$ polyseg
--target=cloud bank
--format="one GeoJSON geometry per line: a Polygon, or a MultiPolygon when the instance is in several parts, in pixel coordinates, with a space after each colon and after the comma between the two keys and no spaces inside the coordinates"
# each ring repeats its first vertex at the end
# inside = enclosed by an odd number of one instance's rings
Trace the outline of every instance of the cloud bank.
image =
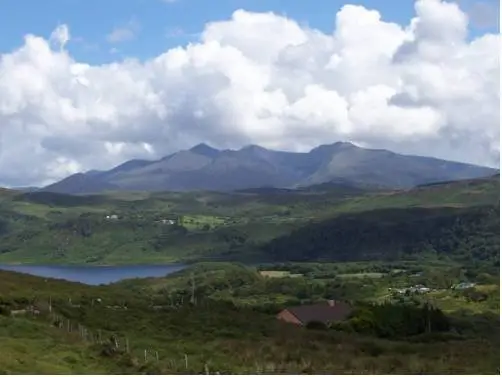
{"type": "Polygon", "coordinates": [[[378,11],[347,4],[335,15],[332,35],[306,28],[294,21],[272,13],[253,13],[237,9],[229,20],[207,24],[198,42],[169,50],[147,62],[131,59],[104,65],[88,65],[74,60],[63,47],[71,41],[67,25],[59,26],[49,39],[27,34],[23,46],[0,57],[0,185],[46,184],[78,171],[109,168],[131,158],[156,158],[203,141],[220,148],[237,148],[246,144],[257,144],[271,148],[297,151],[340,140],[351,141],[366,146],[497,166],[500,154],[499,101],[500,37],[494,33],[468,40],[468,18],[455,4],[433,0],[418,0],[415,5],[416,16],[406,26],[385,22],[378,11]]]}

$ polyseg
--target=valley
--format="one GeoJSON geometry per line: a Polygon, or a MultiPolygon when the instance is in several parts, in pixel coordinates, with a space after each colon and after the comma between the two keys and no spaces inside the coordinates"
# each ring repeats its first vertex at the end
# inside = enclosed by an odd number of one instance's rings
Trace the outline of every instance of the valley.
{"type": "Polygon", "coordinates": [[[356,188],[333,183],[296,190],[265,188],[225,192],[121,192],[81,195],[3,190],[0,194],[0,263],[30,265],[113,266],[129,268],[144,264],[186,263],[185,268],[163,276],[126,279],[103,285],[90,285],[0,270],[0,371],[4,373],[45,373],[164,374],[350,374],[495,374],[499,372],[500,286],[499,175],[484,178],[424,185],[409,189],[356,188]],[[334,313],[341,304],[350,310],[343,316],[330,320],[308,316],[301,324],[291,323],[291,312],[308,312],[309,307],[327,310],[333,302],[334,313]]]}
{"type": "Polygon", "coordinates": [[[419,256],[426,249],[444,257],[468,257],[480,247],[469,233],[484,232],[495,236],[482,237],[486,257],[493,262],[498,245],[494,231],[498,228],[499,176],[424,186],[407,190],[355,189],[342,185],[315,186],[303,190],[257,189],[227,193],[215,192],[167,192],[163,193],[127,192],[80,196],[43,192],[21,193],[13,191],[2,191],[0,201],[0,263],[63,264],[156,264],[210,260],[236,260],[244,262],[255,262],[324,259],[330,261],[388,258],[419,256]],[[337,228],[338,244],[324,241],[323,229],[337,228]],[[314,243],[300,247],[302,240],[320,236],[329,249],[314,243]],[[437,242],[446,237],[454,237],[456,243],[447,246],[437,242]],[[413,232],[416,225],[424,229],[422,233],[413,232]],[[353,233],[370,231],[362,238],[353,233]]]}

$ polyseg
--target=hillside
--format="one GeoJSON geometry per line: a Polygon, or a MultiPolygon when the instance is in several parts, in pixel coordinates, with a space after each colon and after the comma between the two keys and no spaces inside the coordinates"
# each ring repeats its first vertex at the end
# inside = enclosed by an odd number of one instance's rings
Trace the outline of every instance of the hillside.
{"type": "Polygon", "coordinates": [[[484,177],[497,172],[493,169],[425,157],[401,155],[385,150],[364,149],[347,142],[339,142],[334,144],[318,146],[307,153],[299,153],[275,151],[253,145],[237,150],[218,150],[203,144],[170,155],[156,161],[131,160],[108,171],[93,171],[73,175],[42,189],[44,191],[72,194],[95,193],[106,191],[195,191],[199,190],[228,191],[251,188],[268,187],[286,188],[301,187],[332,182],[344,182],[351,186],[367,186],[389,188],[409,188],[417,185],[440,181],[455,180],[484,177]]]}
{"type": "MultiPolygon", "coordinates": [[[[108,286],[88,286],[0,271],[0,303],[0,371],[9,374],[37,373],[58,374],[229,374],[497,374],[499,365],[498,312],[498,290],[494,287],[483,302],[467,301],[464,294],[437,290],[449,300],[438,300],[439,308],[429,309],[421,304],[418,296],[409,299],[418,303],[378,303],[378,291],[388,292],[387,285],[404,283],[407,266],[401,266],[401,275],[362,280],[343,277],[341,273],[350,266],[306,265],[291,266],[307,273],[296,277],[265,277],[255,269],[237,265],[209,263],[195,266],[167,278],[126,281],[108,286]],[[310,326],[299,327],[278,321],[275,316],[283,307],[306,300],[323,300],[334,297],[358,299],[353,302],[354,311],[347,320],[323,328],[310,326]],[[429,330],[419,325],[426,317],[431,325],[429,330]],[[335,279],[325,280],[326,273],[338,275],[335,279]],[[436,322],[443,324],[444,329],[436,328],[436,322]],[[456,311],[447,307],[456,304],[456,311]]],[[[429,286],[437,285],[427,266],[419,266],[427,272],[422,279],[429,286]]],[[[454,269],[444,266],[430,269],[440,275],[451,275],[454,269]]]]}
{"type": "Polygon", "coordinates": [[[460,208],[422,208],[377,210],[354,214],[341,215],[332,219],[308,225],[273,240],[263,247],[265,254],[278,261],[299,261],[322,260],[340,261],[367,260],[400,260],[425,256],[456,259],[466,261],[473,260],[486,262],[494,266],[499,264],[500,248],[500,206],[460,208]]]}
{"type": "MultiPolygon", "coordinates": [[[[480,226],[491,236],[485,239],[491,242],[496,240],[497,213],[499,205],[499,177],[443,183],[409,190],[376,191],[339,185],[325,185],[310,189],[295,190],[261,189],[229,193],[207,192],[188,193],[172,192],[157,193],[139,192],[123,192],[81,196],[42,192],[30,193],[8,193],[0,203],[0,262],[102,264],[159,263],[213,259],[226,259],[245,261],[284,260],[283,252],[272,251],[294,244],[295,236],[300,238],[290,254],[292,259],[307,258],[361,259],[367,253],[364,249],[370,248],[375,258],[396,257],[395,245],[401,251],[420,248],[431,251],[427,245],[434,241],[426,233],[413,230],[417,223],[438,237],[472,237],[462,230],[458,234],[456,218],[465,220],[469,231],[477,231],[480,226]],[[300,234],[311,234],[337,234],[337,240],[329,239],[328,246],[316,244],[322,254],[305,252],[300,234]],[[400,235],[403,230],[411,232],[410,245],[404,243],[400,235]],[[478,218],[489,221],[484,225],[479,225],[478,218]],[[380,239],[373,228],[383,232],[380,239]],[[494,209],[481,215],[489,207],[494,209]],[[116,219],[106,218],[115,214],[116,219]],[[335,254],[327,249],[340,251],[335,254]],[[339,230],[331,232],[332,226],[339,230]]],[[[471,242],[466,255],[480,245],[471,242]]]]}

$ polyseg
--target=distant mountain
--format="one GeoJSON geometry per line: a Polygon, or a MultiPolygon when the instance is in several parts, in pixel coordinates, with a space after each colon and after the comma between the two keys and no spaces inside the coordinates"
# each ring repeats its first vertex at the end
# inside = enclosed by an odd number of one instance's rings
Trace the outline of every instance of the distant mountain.
{"type": "Polygon", "coordinates": [[[118,190],[120,187],[101,179],[101,174],[97,174],[93,171],[91,174],[79,173],[72,175],[58,182],[40,189],[40,191],[48,192],[72,194],[99,193],[97,192],[112,190],[118,190]]]}
{"type": "Polygon", "coordinates": [[[365,188],[370,187],[402,189],[437,182],[477,178],[497,174],[499,170],[427,157],[402,155],[385,150],[367,149],[358,147],[348,142],[338,142],[330,145],[322,145],[306,153],[296,153],[270,150],[256,145],[250,145],[238,150],[219,150],[204,144],[199,144],[188,150],[183,150],[155,161],[139,160],[128,161],[108,171],[91,171],[70,176],[40,190],[52,192],[72,194],[95,193],[109,190],[158,191],[181,191],[202,190],[229,191],[256,188],[294,188],[332,184],[365,188]]]}

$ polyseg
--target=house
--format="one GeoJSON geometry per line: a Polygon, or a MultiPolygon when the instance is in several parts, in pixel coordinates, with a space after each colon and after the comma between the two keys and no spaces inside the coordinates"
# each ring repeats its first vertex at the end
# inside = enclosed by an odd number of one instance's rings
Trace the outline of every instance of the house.
{"type": "Polygon", "coordinates": [[[169,219],[162,219],[160,222],[163,224],[173,225],[175,224],[175,220],[169,219]]]}
{"type": "Polygon", "coordinates": [[[427,293],[431,291],[431,289],[420,284],[418,285],[412,286],[407,288],[399,289],[397,289],[389,288],[389,291],[398,294],[423,294],[427,293]]]}
{"type": "Polygon", "coordinates": [[[461,290],[472,288],[476,285],[475,283],[463,282],[453,286],[452,285],[452,289],[461,290]]]}
{"type": "Polygon", "coordinates": [[[409,292],[412,293],[422,293],[420,294],[426,293],[430,291],[430,288],[428,288],[421,284],[419,284],[412,287],[408,288],[409,292]]]}
{"type": "Polygon", "coordinates": [[[304,326],[311,322],[321,322],[327,324],[331,322],[343,321],[348,318],[352,311],[352,307],[348,303],[331,300],[326,301],[328,302],[309,305],[305,305],[287,308],[283,310],[277,315],[277,319],[290,323],[302,326],[304,326]]]}

